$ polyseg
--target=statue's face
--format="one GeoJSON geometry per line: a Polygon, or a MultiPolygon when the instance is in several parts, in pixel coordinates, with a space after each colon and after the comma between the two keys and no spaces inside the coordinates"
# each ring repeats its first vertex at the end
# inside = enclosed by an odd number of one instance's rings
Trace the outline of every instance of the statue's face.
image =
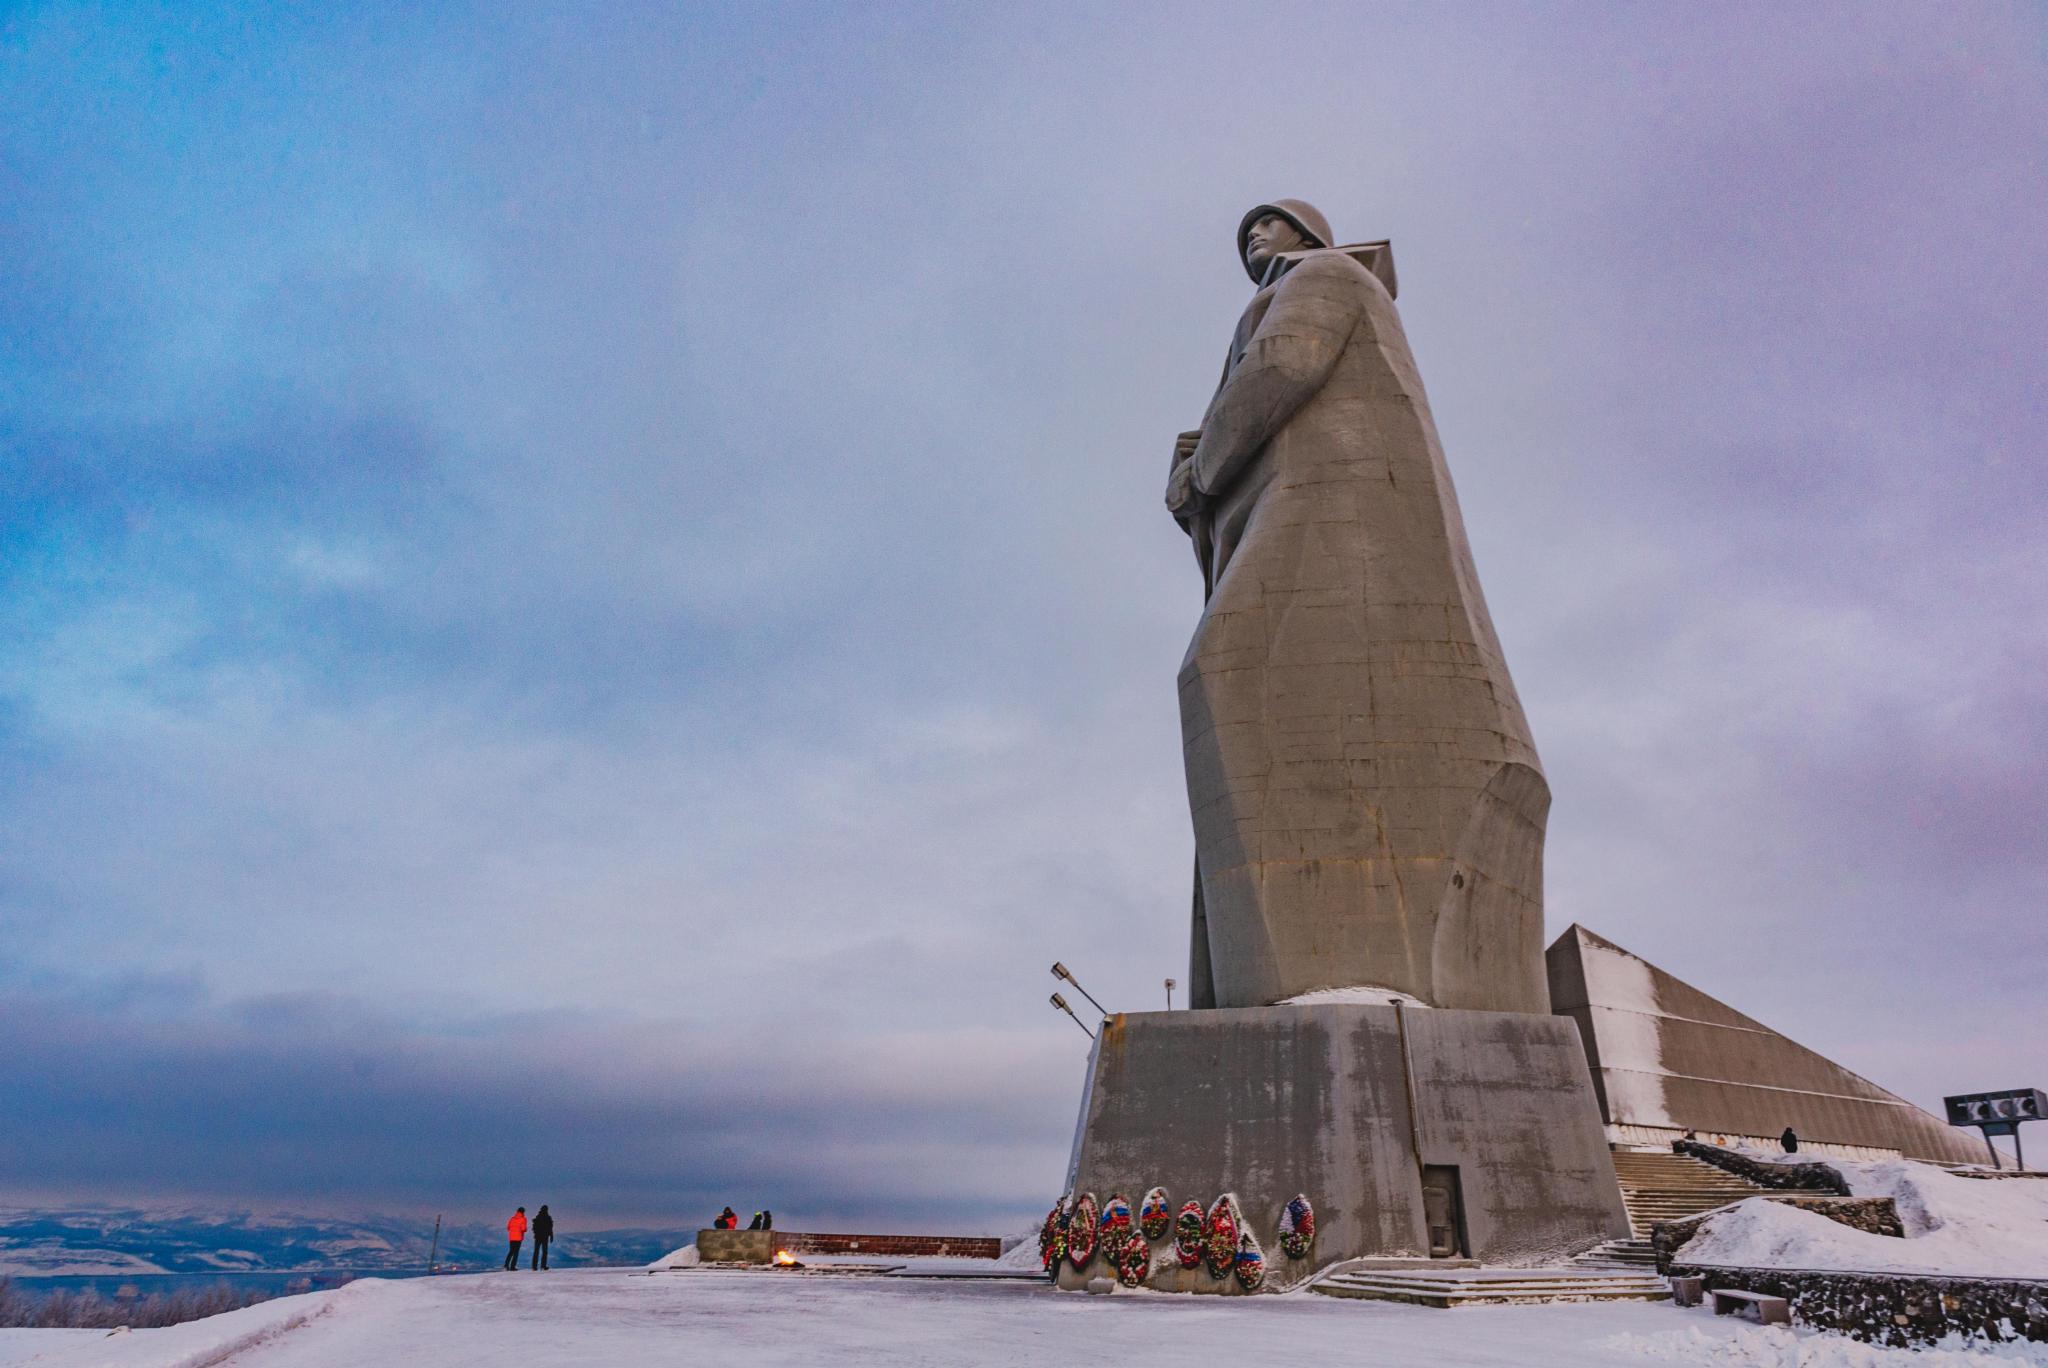
{"type": "Polygon", "coordinates": [[[1248,232],[1246,242],[1246,259],[1249,267],[1255,275],[1262,275],[1266,267],[1276,255],[1304,249],[1310,245],[1306,237],[1286,219],[1278,215],[1268,214],[1257,220],[1248,232]]]}

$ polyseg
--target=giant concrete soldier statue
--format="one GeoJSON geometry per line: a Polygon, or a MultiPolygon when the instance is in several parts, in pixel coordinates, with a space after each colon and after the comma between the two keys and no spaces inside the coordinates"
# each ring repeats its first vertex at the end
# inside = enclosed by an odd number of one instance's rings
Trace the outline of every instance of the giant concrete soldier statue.
{"type": "Polygon", "coordinates": [[[1542,955],[1541,856],[1549,793],[1483,597],[1430,409],[1385,278],[1364,264],[1385,246],[1339,249],[1322,214],[1297,199],[1254,207],[1238,227],[1239,256],[1258,289],[1235,328],[1222,381],[1199,428],[1177,444],[1166,502],[1194,540],[1208,600],[1179,674],[1184,756],[1197,848],[1191,984],[1194,1007],[1267,1006],[1317,989],[1383,990],[1438,1007],[1541,1013],[1549,1010],[1542,955]]]}

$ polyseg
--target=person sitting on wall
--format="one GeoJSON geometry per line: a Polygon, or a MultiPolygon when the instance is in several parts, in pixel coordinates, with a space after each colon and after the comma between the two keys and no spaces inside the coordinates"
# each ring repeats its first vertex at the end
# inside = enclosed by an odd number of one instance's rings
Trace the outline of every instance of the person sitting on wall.
{"type": "Polygon", "coordinates": [[[728,1205],[714,1221],[714,1229],[728,1230],[737,1229],[737,1216],[735,1211],[728,1205]]]}
{"type": "Polygon", "coordinates": [[[757,1211],[753,1216],[748,1229],[751,1231],[758,1231],[763,1229],[762,1219],[762,1213],[757,1211]]]}
{"type": "Polygon", "coordinates": [[[1780,1137],[1781,1147],[1785,1153],[1797,1153],[1799,1146],[1799,1141],[1793,1129],[1789,1125],[1780,1137]]]}
{"type": "Polygon", "coordinates": [[[760,1218],[760,1229],[765,1230],[773,1230],[773,1221],[772,1212],[764,1209],[760,1218]]]}

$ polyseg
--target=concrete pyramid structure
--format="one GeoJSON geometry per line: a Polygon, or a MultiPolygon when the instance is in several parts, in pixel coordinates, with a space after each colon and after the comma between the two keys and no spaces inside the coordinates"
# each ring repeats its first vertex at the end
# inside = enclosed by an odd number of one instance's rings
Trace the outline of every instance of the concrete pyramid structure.
{"type": "Polygon", "coordinates": [[[1981,1141],[1729,1007],[1584,927],[1571,925],[1546,952],[1552,1011],[1576,1020],[1611,1144],[1664,1146],[1690,1129],[1709,1142],[1773,1142],[1787,1126],[1822,1152],[1887,1152],[1939,1162],[1982,1162],[1981,1141]]]}

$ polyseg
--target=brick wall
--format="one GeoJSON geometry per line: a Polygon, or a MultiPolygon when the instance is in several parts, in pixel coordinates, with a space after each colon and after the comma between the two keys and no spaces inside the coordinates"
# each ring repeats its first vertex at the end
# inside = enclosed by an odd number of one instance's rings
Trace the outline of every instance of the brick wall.
{"type": "Polygon", "coordinates": [[[786,1232],[778,1234],[777,1247],[799,1257],[805,1254],[871,1255],[889,1258],[947,1256],[993,1259],[1001,1255],[1000,1240],[992,1237],[891,1235],[786,1232]]]}
{"type": "Polygon", "coordinates": [[[1000,1239],[988,1237],[897,1235],[699,1230],[697,1241],[700,1258],[709,1263],[767,1263],[780,1251],[799,1258],[805,1255],[862,1255],[885,1259],[934,1256],[948,1256],[994,1259],[1001,1253],[1000,1239]]]}

